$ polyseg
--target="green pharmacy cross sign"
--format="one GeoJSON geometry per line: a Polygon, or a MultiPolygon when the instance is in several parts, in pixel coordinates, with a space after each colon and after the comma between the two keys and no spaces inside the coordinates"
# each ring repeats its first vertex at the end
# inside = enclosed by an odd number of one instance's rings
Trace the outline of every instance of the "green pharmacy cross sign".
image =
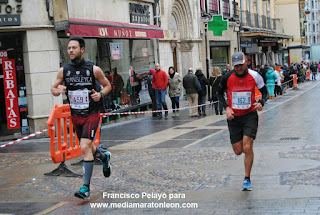
{"type": "Polygon", "coordinates": [[[222,36],[222,31],[224,30],[228,30],[228,21],[223,20],[222,15],[215,15],[214,17],[213,15],[213,20],[210,22],[208,22],[208,30],[209,30],[213,31],[213,35],[216,36],[222,36]]]}

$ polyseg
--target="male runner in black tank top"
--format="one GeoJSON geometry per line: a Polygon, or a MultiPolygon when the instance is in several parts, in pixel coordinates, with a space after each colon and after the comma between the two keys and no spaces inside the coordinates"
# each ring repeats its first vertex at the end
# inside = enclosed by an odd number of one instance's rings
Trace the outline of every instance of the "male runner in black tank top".
{"type": "Polygon", "coordinates": [[[110,92],[111,88],[111,85],[100,68],[94,65],[92,61],[83,59],[83,55],[85,50],[85,43],[84,39],[78,36],[74,36],[70,38],[68,45],[68,54],[71,60],[71,62],[59,69],[56,80],[51,89],[51,91],[54,96],[58,96],[62,93],[66,92],[71,111],[71,118],[78,137],[80,141],[80,146],[84,160],[83,164],[84,174],[84,184],[79,191],[75,193],[75,196],[84,199],[90,199],[90,181],[92,174],[94,162],[94,158],[100,160],[103,166],[103,172],[105,177],[109,177],[111,173],[111,167],[108,162],[111,156],[110,152],[102,152],[93,144],[93,140],[100,121],[99,110],[99,102],[102,97],[110,92]],[[103,87],[99,93],[95,91],[96,87],[96,79],[103,87]],[[65,85],[60,85],[64,82],[65,85]]]}

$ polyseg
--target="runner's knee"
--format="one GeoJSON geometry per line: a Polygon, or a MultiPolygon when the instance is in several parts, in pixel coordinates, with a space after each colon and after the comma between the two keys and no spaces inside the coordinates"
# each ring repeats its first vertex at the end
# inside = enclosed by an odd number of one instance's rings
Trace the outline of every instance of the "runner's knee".
{"type": "Polygon", "coordinates": [[[234,149],[234,153],[237,155],[241,155],[243,151],[239,149],[234,149]]]}
{"type": "Polygon", "coordinates": [[[252,145],[250,144],[244,144],[243,149],[245,153],[251,153],[252,151],[252,145]]]}
{"type": "Polygon", "coordinates": [[[88,153],[91,152],[92,154],[92,145],[91,143],[92,141],[88,139],[89,140],[83,141],[83,138],[82,141],[80,145],[81,151],[83,155],[88,153]]]}
{"type": "Polygon", "coordinates": [[[242,141],[240,141],[238,142],[233,144],[232,146],[235,154],[237,155],[241,155],[243,151],[242,141]]]}

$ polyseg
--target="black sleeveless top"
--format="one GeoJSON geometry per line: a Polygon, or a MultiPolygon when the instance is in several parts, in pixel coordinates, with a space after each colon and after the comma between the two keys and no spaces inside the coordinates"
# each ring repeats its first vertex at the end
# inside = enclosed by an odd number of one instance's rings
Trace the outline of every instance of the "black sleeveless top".
{"type": "Polygon", "coordinates": [[[63,77],[65,85],[67,88],[67,96],[71,111],[71,115],[76,116],[87,116],[99,112],[99,102],[95,102],[91,97],[92,93],[92,89],[96,89],[96,80],[94,75],[93,70],[94,63],[92,61],[83,59],[78,63],[70,62],[63,67],[63,77]]]}

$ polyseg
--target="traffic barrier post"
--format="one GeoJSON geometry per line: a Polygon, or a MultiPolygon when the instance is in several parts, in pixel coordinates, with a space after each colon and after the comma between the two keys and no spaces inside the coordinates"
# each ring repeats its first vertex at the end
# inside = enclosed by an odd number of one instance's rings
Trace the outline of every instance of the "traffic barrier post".
{"type": "MultiPolygon", "coordinates": [[[[56,106],[52,111],[47,122],[48,128],[48,135],[50,138],[50,149],[52,161],[55,163],[60,163],[59,167],[51,172],[44,174],[47,176],[58,176],[77,177],[81,177],[82,175],[76,173],[68,167],[66,166],[65,161],[81,156],[82,154],[80,146],[80,142],[77,136],[74,131],[72,122],[71,117],[70,104],[56,106]],[[67,126],[69,122],[69,127],[67,126]]],[[[100,129],[97,129],[96,136],[95,140],[93,142],[95,146],[98,146],[100,142],[100,129]]],[[[99,123],[101,125],[101,117],[99,123]]]]}
{"type": "Polygon", "coordinates": [[[297,86],[297,75],[295,74],[291,75],[293,76],[293,89],[298,89],[297,86]]]}
{"type": "Polygon", "coordinates": [[[309,69],[308,69],[306,73],[306,80],[308,81],[312,80],[309,78],[311,77],[311,73],[309,69]]]}

